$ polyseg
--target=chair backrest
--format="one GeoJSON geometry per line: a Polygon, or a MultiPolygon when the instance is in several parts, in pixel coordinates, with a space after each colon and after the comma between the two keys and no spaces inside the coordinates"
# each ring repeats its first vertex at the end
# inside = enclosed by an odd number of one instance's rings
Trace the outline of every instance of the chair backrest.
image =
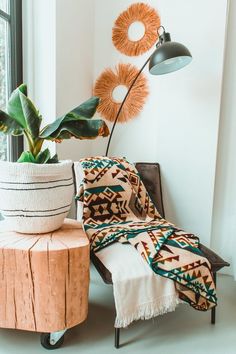
{"type": "Polygon", "coordinates": [[[135,164],[136,167],[147,190],[147,191],[151,198],[158,211],[163,218],[165,217],[164,207],[163,203],[162,190],[161,182],[160,167],[158,163],[152,163],[140,162],[135,164]]]}
{"type": "MultiPolygon", "coordinates": [[[[147,190],[147,191],[151,198],[155,206],[162,217],[164,218],[165,216],[163,201],[162,193],[161,178],[160,169],[160,165],[157,163],[138,162],[135,165],[147,190]]],[[[82,210],[78,209],[78,203],[76,203],[76,213],[77,219],[81,221],[82,217],[82,210]],[[78,210],[80,210],[79,214],[78,210]]],[[[74,176],[74,180],[76,181],[76,179],[74,176]]]]}

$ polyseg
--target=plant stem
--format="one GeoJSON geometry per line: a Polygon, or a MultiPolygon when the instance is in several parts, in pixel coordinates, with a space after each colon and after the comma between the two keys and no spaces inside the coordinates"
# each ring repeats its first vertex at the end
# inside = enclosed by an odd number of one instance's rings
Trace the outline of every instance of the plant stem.
{"type": "Polygon", "coordinates": [[[25,130],[24,132],[28,143],[29,149],[29,150],[33,155],[35,158],[38,155],[41,150],[44,140],[45,139],[38,138],[34,140],[31,135],[30,135],[28,131],[25,130]]]}
{"type": "Polygon", "coordinates": [[[34,143],[34,149],[33,153],[35,157],[40,153],[44,140],[39,138],[35,140],[34,143]]]}
{"type": "Polygon", "coordinates": [[[26,137],[29,148],[29,151],[33,154],[34,147],[33,140],[30,135],[25,129],[24,132],[24,133],[26,137]]]}

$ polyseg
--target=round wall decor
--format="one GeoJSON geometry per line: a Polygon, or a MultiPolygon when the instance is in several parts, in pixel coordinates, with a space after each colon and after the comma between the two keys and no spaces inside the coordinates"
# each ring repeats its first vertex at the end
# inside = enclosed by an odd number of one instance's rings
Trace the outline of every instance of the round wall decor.
{"type": "MultiPolygon", "coordinates": [[[[115,119],[123,99],[132,83],[139,71],[136,67],[130,64],[124,64],[120,63],[114,70],[110,68],[105,69],[103,73],[98,78],[94,87],[94,95],[101,98],[98,110],[102,117],[114,123],[115,119]]],[[[126,122],[139,114],[145,103],[148,93],[148,86],[146,77],[141,73],[128,96],[118,120],[120,123],[126,122]]]]}
{"type": "Polygon", "coordinates": [[[161,23],[160,17],[156,10],[150,6],[144,3],[137,3],[132,5],[118,17],[113,28],[112,39],[115,46],[119,51],[128,56],[137,56],[142,54],[149,50],[156,43],[158,39],[157,29],[158,29],[161,23]],[[140,39],[137,35],[138,25],[140,28],[140,24],[143,27],[139,30],[140,39]],[[132,32],[132,26],[135,27],[136,25],[136,30],[132,32]]]}

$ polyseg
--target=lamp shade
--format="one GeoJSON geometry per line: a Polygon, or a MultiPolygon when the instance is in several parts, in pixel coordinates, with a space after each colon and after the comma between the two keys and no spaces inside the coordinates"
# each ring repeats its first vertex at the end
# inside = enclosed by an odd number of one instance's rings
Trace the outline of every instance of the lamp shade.
{"type": "Polygon", "coordinates": [[[149,70],[151,74],[156,75],[161,75],[176,71],[182,68],[190,63],[192,59],[191,53],[189,51],[185,46],[179,43],[175,42],[167,41],[158,47],[152,55],[150,59],[149,66],[149,70]]]}

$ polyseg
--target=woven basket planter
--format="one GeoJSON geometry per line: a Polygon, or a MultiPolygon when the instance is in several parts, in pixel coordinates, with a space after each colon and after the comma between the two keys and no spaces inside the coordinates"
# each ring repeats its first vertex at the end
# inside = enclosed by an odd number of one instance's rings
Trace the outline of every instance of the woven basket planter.
{"type": "Polygon", "coordinates": [[[70,209],[74,191],[73,175],[72,170],[72,161],[65,161],[55,164],[46,164],[42,165],[38,164],[3,162],[0,162],[0,210],[5,219],[8,226],[13,231],[24,233],[45,233],[53,231],[60,228],[70,209]]]}

